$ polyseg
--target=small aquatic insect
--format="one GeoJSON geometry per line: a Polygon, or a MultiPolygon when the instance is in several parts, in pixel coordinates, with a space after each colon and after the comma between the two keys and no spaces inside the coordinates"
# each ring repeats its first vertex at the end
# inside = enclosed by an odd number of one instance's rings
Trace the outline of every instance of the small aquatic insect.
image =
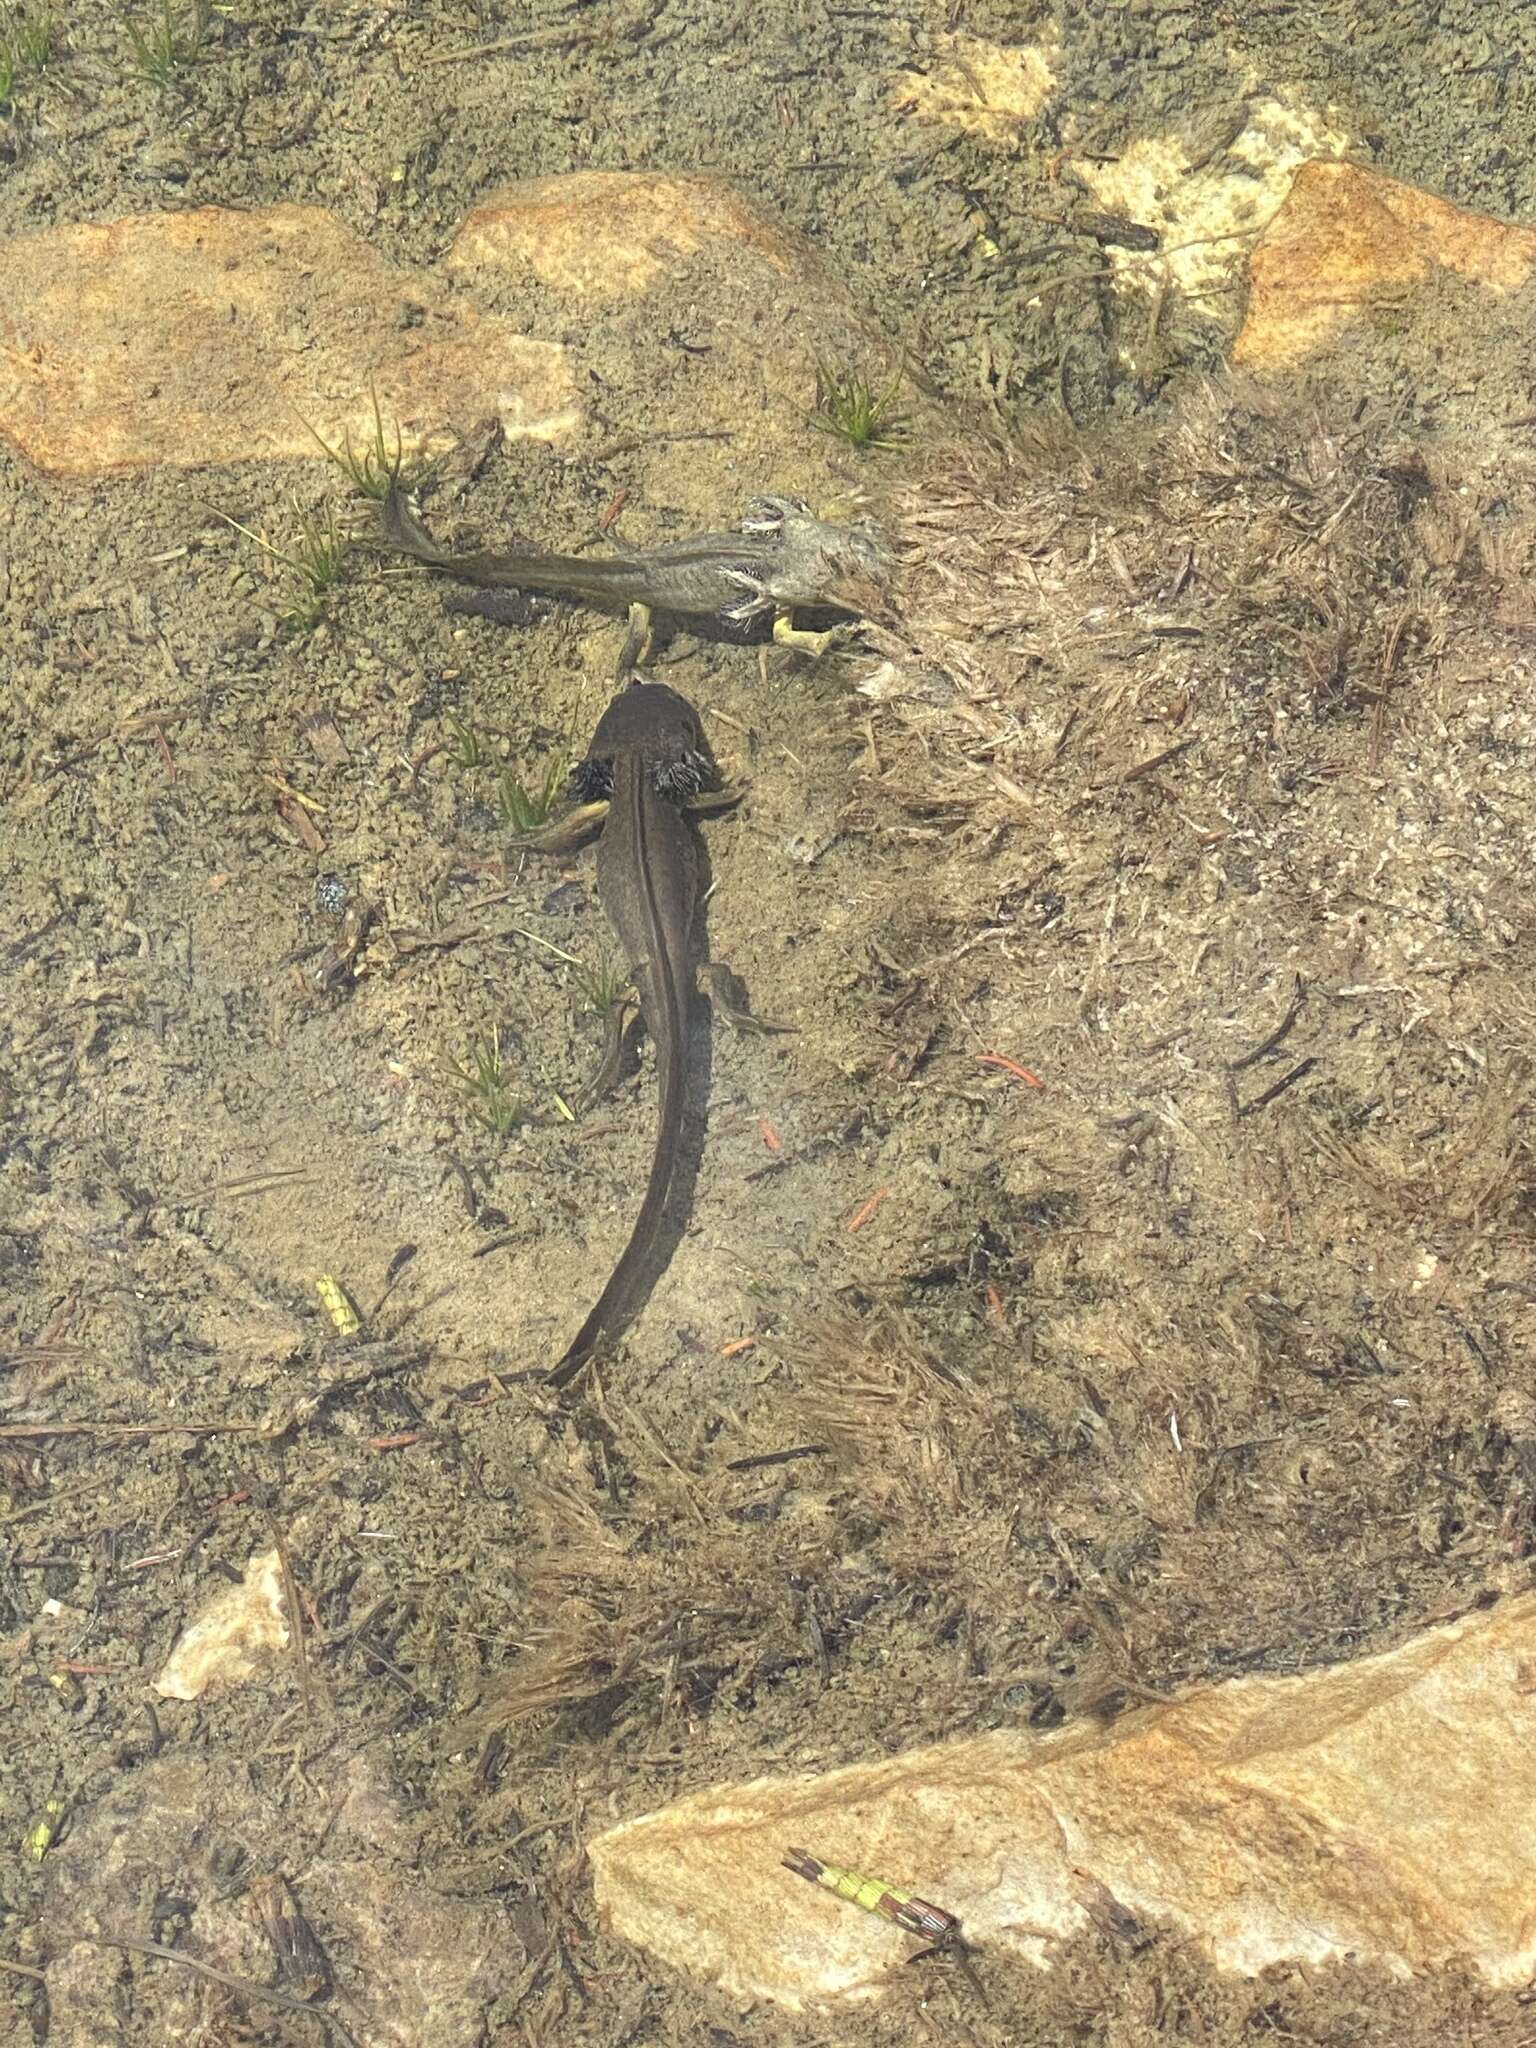
{"type": "Polygon", "coordinates": [[[314,887],[314,897],[317,909],[329,916],[340,917],[344,915],[350,902],[351,892],[346,880],[339,875],[333,873],[318,877],[314,887]]]}
{"type": "Polygon", "coordinates": [[[62,1833],[69,1811],[69,1802],[60,1796],[51,1796],[45,1801],[42,1811],[27,1830],[23,1842],[24,1852],[31,1861],[42,1862],[62,1833]]]}
{"type": "Polygon", "coordinates": [[[361,1328],[360,1318],[347,1293],[332,1275],[324,1274],[315,1279],[316,1292],[338,1335],[344,1337],[356,1334],[361,1328]]]}
{"type": "Polygon", "coordinates": [[[940,1946],[955,1945],[959,1935],[958,1917],[908,1892],[856,1872],[826,1864],[803,1849],[789,1849],[782,1858],[783,1866],[863,1909],[890,1920],[904,1930],[940,1946]]]}

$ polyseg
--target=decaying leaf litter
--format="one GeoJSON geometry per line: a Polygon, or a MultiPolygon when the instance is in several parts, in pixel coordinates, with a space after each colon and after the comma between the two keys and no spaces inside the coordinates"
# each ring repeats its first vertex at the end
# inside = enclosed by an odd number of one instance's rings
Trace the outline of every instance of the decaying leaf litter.
{"type": "MultiPolygon", "coordinates": [[[[699,1047],[709,1094],[686,1236],[628,1347],[565,1434],[515,1375],[544,1360],[621,1232],[650,1133],[645,1079],[597,1128],[484,1128],[454,1078],[491,1033],[538,1104],[588,1072],[599,1032],[578,991],[600,939],[588,872],[507,861],[497,785],[584,743],[610,670],[617,629],[562,612],[517,635],[444,617],[439,590],[360,569],[334,597],[324,633],[285,640],[249,550],[188,522],[182,486],[159,478],[62,493],[4,462],[10,688],[0,749],[9,823],[0,1185],[10,1691],[26,1765],[7,1782],[6,1826],[21,1845],[56,1799],[65,1825],[6,1881],[9,2024],[26,2039],[46,2023],[35,1971],[92,1906],[69,1832],[139,1795],[136,1836],[176,1909],[139,1932],[248,1983],[280,1983],[244,1877],[283,1873],[323,1931],[356,1908],[335,1980],[359,1999],[386,1919],[330,1840],[365,1774],[412,1807],[410,1851],[379,1849],[391,1885],[489,1908],[517,1966],[481,1998],[489,2038],[622,2040],[643,2023],[685,2039],[741,2022],[607,1943],[590,1922],[579,1844],[593,1826],[721,1777],[834,1763],[976,1727],[1104,1712],[1187,1681],[1355,1655],[1517,1581],[1530,1543],[1529,1443],[1516,1425],[1527,1292],[1528,493],[1522,473],[1433,445],[1389,378],[1364,412],[1192,385],[1081,436],[1019,410],[1009,448],[878,450],[842,474],[879,492],[905,557],[902,612],[870,659],[830,669],[681,644],[664,673],[695,698],[752,802],[708,828],[711,932],[793,1039],[699,1047]],[[143,1702],[182,1621],[277,1530],[289,1561],[304,1664],[194,1712],[143,1702]],[[312,1291],[328,1272],[367,1315],[349,1348],[312,1291]],[[201,1800],[241,1842],[233,1872],[183,1816],[201,1800]]],[[[77,216],[157,203],[319,196],[410,252],[493,177],[552,167],[551,123],[507,144],[417,73],[414,99],[383,89],[381,24],[362,10],[286,55],[274,23],[221,21],[172,109],[117,75],[111,19],[70,21],[72,53],[8,130],[11,230],[69,150],[77,216]],[[357,135],[324,118],[272,155],[198,143],[225,107],[297,132],[328,67],[377,96],[357,135]]],[[[1453,1982],[1393,1988],[1364,1973],[1231,1986],[1157,1936],[1133,1953],[1101,1929],[1038,1983],[896,1971],[890,2010],[837,2023],[844,2038],[1209,2038],[1522,2038],[1520,2007],[1453,1982]]],[[[1030,136],[1000,171],[963,142],[860,212],[785,161],[776,97],[736,107],[738,156],[797,221],[911,294],[900,230],[936,235],[965,172],[1013,219],[1037,196],[1030,136]]],[[[153,1957],[97,1959],[127,2039],[212,2027],[315,2039],[319,2023],[153,1957]]],[[[585,534],[623,482],[504,450],[460,515],[490,533],[585,534]]],[[[707,158],[708,129],[647,130],[660,63],[635,39],[625,129],[604,130],[612,50],[517,51],[615,151],[707,158]]],[[[957,331],[1022,318],[978,262],[940,284],[957,331]]],[[[334,487],[313,468],[230,488],[261,526],[334,487]]],[[[969,399],[967,356],[912,305],[931,373],[969,399]]],[[[898,143],[866,114],[855,123],[858,189],[872,193],[898,143]]],[[[805,91],[846,108],[851,50],[820,41],[805,91]]],[[[1400,135],[1387,167],[1433,182],[1400,135]]]]}

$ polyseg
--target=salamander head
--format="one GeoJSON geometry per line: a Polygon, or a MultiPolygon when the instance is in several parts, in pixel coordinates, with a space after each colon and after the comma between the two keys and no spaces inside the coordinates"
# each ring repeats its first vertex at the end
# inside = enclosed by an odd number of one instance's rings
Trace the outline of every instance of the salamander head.
{"type": "Polygon", "coordinates": [[[653,786],[662,794],[681,800],[698,793],[713,769],[697,712],[689,701],[663,683],[634,683],[620,690],[607,706],[594,732],[587,757],[573,773],[573,785],[584,800],[591,801],[611,794],[613,761],[620,756],[642,756],[650,769],[653,786]]]}

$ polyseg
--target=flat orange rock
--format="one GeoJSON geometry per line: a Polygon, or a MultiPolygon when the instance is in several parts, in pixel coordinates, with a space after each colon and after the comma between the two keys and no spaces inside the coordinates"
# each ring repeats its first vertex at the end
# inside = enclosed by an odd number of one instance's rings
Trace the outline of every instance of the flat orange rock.
{"type": "Polygon", "coordinates": [[[500,188],[467,217],[446,257],[449,269],[522,268],[544,286],[576,295],[617,298],[647,290],[668,277],[680,259],[710,245],[747,247],[785,276],[806,259],[793,238],[727,182],[703,175],[668,175],[645,172],[584,172],[522,181],[500,188]]]}
{"type": "Polygon", "coordinates": [[[790,1847],[903,1888],[958,1916],[983,1973],[1012,1959],[1048,1967],[1063,1941],[1092,1924],[1124,1932],[1153,1919],[1172,1924],[1220,1968],[1252,1975],[1280,1962],[1320,1963],[1351,1956],[1403,1974],[1461,1961],[1499,1987],[1526,1983],[1536,1966],[1536,1836],[1522,1821],[1536,1802],[1536,1595],[1526,1592],[1381,1655],[1295,1677],[1241,1679],[1133,1712],[1108,1728],[1092,1722],[1050,1734],[1000,1731],[818,1776],[785,1776],[712,1789],[607,1831],[588,1844],[599,1906],[614,1933],[744,1999],[767,1997],[788,2006],[877,1995],[920,1944],[897,1927],[780,1867],[790,1847]]]}
{"type": "Polygon", "coordinates": [[[408,446],[432,449],[495,414],[508,434],[553,441],[580,423],[573,377],[563,348],[522,336],[428,275],[396,269],[323,208],[280,205],[246,212],[209,208],[54,229],[10,243],[0,273],[0,433],[45,473],[80,476],[118,473],[158,464],[185,466],[318,455],[306,421],[334,445],[347,432],[361,443],[372,433],[371,379],[390,441],[397,422],[408,446]]]}
{"type": "Polygon", "coordinates": [[[1536,232],[1459,208],[1444,200],[1350,162],[1314,161],[1300,167],[1288,195],[1250,256],[1248,314],[1232,351],[1235,364],[1261,370],[1290,368],[1320,354],[1359,311],[1425,281],[1439,268],[1500,293],[1518,288],[1536,267],[1536,232]]]}

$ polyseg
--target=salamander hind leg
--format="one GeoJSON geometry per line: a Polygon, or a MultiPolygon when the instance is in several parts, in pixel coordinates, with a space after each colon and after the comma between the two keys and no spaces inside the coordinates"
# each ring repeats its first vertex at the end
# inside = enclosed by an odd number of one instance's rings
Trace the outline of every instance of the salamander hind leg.
{"type": "Polygon", "coordinates": [[[706,985],[715,1012],[736,1031],[761,1035],[776,1035],[795,1031],[798,1027],[760,1019],[752,1013],[748,993],[743,982],[725,962],[711,961],[700,968],[700,981],[706,985]]]}

